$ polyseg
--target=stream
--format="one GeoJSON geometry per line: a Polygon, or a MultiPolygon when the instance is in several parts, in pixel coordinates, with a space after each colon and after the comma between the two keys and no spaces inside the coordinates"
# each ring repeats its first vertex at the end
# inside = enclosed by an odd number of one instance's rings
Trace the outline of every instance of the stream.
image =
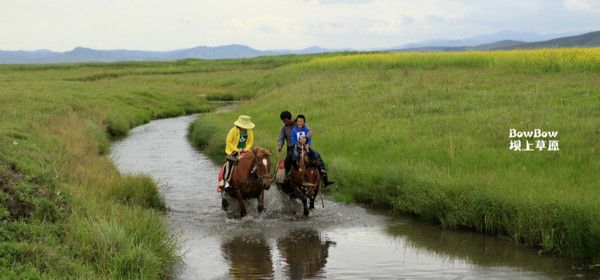
{"type": "Polygon", "coordinates": [[[274,185],[265,195],[266,212],[258,214],[255,200],[248,205],[248,217],[239,220],[237,207],[230,207],[228,212],[222,211],[220,195],[216,190],[218,167],[200,152],[193,148],[186,137],[188,127],[197,115],[157,120],[132,129],[128,136],[112,145],[110,157],[122,173],[147,173],[156,180],[170,210],[166,214],[170,228],[182,241],[182,264],[177,270],[175,279],[418,279],[428,278],[443,279],[537,279],[574,278],[597,279],[600,275],[595,271],[573,267],[568,260],[549,256],[539,256],[536,250],[525,248],[505,239],[464,231],[450,230],[420,222],[408,217],[393,217],[357,206],[339,203],[325,196],[324,207],[317,201],[315,215],[306,218],[302,215],[301,204],[280,194],[274,185]]]}

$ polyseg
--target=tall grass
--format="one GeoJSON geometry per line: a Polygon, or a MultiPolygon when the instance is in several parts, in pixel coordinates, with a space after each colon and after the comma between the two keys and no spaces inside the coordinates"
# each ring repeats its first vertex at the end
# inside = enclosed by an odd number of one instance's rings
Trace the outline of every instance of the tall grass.
{"type": "Polygon", "coordinates": [[[285,57],[249,60],[199,61],[194,60],[171,62],[47,65],[0,65],[0,202],[0,279],[167,279],[179,258],[178,241],[168,230],[163,215],[166,205],[155,183],[145,175],[120,175],[106,155],[110,148],[109,139],[122,137],[133,127],[154,119],[208,111],[218,106],[209,102],[207,96],[215,92],[229,92],[238,96],[247,96],[249,90],[261,87],[259,77],[269,70],[288,63],[309,59],[309,57],[285,57]]]}
{"type": "Polygon", "coordinates": [[[378,69],[387,68],[391,69],[398,68],[409,68],[432,69],[440,67],[485,68],[506,69],[515,71],[538,72],[579,71],[600,71],[600,48],[566,48],[564,49],[518,50],[508,51],[483,51],[427,53],[413,52],[364,54],[318,58],[297,64],[297,67],[307,67],[315,69],[333,69],[348,68],[361,69],[374,67],[378,69]]]}
{"type": "Polygon", "coordinates": [[[313,146],[322,153],[332,176],[340,183],[332,193],[339,200],[364,203],[399,213],[410,213],[450,228],[468,228],[484,233],[505,236],[525,245],[539,248],[548,253],[589,262],[600,262],[600,192],[598,188],[600,164],[598,158],[600,151],[600,81],[597,75],[600,65],[600,49],[558,49],[554,50],[496,52],[360,54],[319,58],[277,69],[269,78],[271,86],[258,92],[255,97],[231,112],[203,116],[191,126],[190,138],[216,160],[222,161],[224,136],[238,114],[251,115],[256,125],[257,145],[275,147],[280,125],[278,115],[283,109],[305,114],[315,135],[313,146]],[[508,130],[530,130],[536,128],[559,131],[560,152],[513,152],[508,149],[508,130]]]}
{"type": "Polygon", "coordinates": [[[366,203],[401,213],[412,213],[450,228],[464,227],[491,234],[498,234],[545,251],[588,261],[599,261],[600,233],[598,178],[600,145],[600,108],[598,70],[598,49],[557,50],[444,54],[337,54],[272,57],[243,60],[159,62],[45,65],[0,65],[0,231],[0,274],[4,278],[55,279],[166,278],[177,261],[177,242],[168,231],[161,213],[166,205],[149,177],[120,175],[107,157],[110,139],[125,136],[130,128],[156,118],[211,111],[221,99],[243,100],[234,111],[206,115],[191,126],[189,137],[215,160],[222,160],[224,134],[239,113],[250,114],[257,125],[256,144],[274,147],[279,126],[278,113],[285,109],[306,114],[315,134],[315,147],[321,152],[340,186],[331,193],[340,200],[366,203]],[[508,151],[508,128],[525,129],[538,128],[560,131],[561,151],[557,153],[515,153],[508,151]]]}

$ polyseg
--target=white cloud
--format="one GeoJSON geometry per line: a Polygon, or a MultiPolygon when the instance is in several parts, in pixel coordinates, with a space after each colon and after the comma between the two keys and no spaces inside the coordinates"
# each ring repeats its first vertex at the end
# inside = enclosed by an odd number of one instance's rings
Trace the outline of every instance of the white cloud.
{"type": "Polygon", "coordinates": [[[520,9],[525,9],[534,12],[540,11],[544,9],[544,4],[546,3],[542,0],[520,0],[516,2],[516,6],[520,9]]]}
{"type": "Polygon", "coordinates": [[[565,5],[568,9],[573,10],[588,11],[592,11],[599,12],[600,10],[600,1],[598,0],[565,0],[565,5]]]}
{"type": "Polygon", "coordinates": [[[3,3],[0,12],[0,49],[40,49],[67,50],[77,46],[83,46],[102,49],[121,48],[155,50],[167,50],[204,45],[245,44],[259,49],[300,48],[315,45],[332,48],[365,48],[388,47],[433,38],[458,38],[510,29],[519,31],[556,32],[600,28],[600,21],[589,10],[600,10],[600,0],[485,0],[479,1],[457,0],[431,0],[409,1],[385,0],[263,0],[246,1],[226,0],[176,0],[170,1],[150,0],[15,0],[3,3]]]}

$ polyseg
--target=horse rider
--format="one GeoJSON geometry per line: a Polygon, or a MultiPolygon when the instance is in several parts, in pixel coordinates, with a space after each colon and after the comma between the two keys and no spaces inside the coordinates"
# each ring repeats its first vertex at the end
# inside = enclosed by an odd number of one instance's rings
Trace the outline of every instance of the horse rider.
{"type": "Polygon", "coordinates": [[[244,115],[240,115],[234,123],[235,127],[231,128],[226,138],[226,146],[225,151],[227,155],[226,158],[227,162],[223,178],[219,183],[219,187],[226,189],[230,187],[229,183],[230,179],[231,171],[239,159],[240,152],[246,152],[252,149],[254,141],[254,134],[253,129],[255,126],[251,121],[251,117],[244,115]]]}
{"type": "Polygon", "coordinates": [[[286,157],[284,162],[285,166],[286,178],[289,176],[291,168],[293,162],[292,157],[293,151],[295,147],[292,141],[292,130],[295,124],[295,119],[293,119],[292,114],[288,111],[284,111],[280,113],[280,118],[284,125],[281,128],[278,140],[278,151],[281,152],[285,143],[286,145],[286,157]]]}
{"type": "Polygon", "coordinates": [[[330,181],[328,178],[327,171],[323,160],[318,152],[311,147],[312,132],[309,127],[305,123],[305,115],[298,115],[296,118],[295,125],[292,129],[291,134],[291,141],[293,145],[292,161],[297,162],[300,158],[300,154],[299,150],[302,143],[308,147],[308,153],[310,157],[318,162],[318,167],[323,183],[325,187],[335,183],[335,181],[330,181]]]}

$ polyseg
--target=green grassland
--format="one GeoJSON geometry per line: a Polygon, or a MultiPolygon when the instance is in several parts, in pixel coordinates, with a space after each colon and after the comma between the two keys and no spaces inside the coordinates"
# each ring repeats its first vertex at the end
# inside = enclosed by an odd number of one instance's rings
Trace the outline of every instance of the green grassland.
{"type": "Polygon", "coordinates": [[[339,187],[330,191],[337,199],[389,209],[395,213],[410,213],[451,228],[465,228],[505,236],[527,245],[540,247],[548,252],[588,261],[600,261],[599,177],[600,129],[600,49],[572,49],[561,51],[474,52],[446,54],[342,54],[270,57],[242,60],[110,63],[106,64],[0,65],[0,267],[2,278],[57,279],[166,278],[178,261],[178,238],[168,232],[163,215],[166,206],[152,179],[143,175],[120,175],[107,156],[110,140],[126,135],[130,128],[156,118],[211,111],[221,105],[219,101],[242,100],[233,111],[203,115],[190,128],[190,139],[216,161],[222,161],[225,133],[239,113],[250,114],[257,125],[257,144],[274,148],[280,126],[279,112],[285,109],[304,114],[315,132],[314,145],[323,155],[339,187]],[[508,150],[508,128],[523,130],[537,128],[559,131],[560,152],[515,153],[508,150]]]}
{"type": "Polygon", "coordinates": [[[43,65],[4,65],[0,67],[0,279],[54,279],[61,278],[84,279],[158,279],[167,277],[178,261],[178,238],[168,232],[163,215],[165,204],[153,181],[147,176],[119,174],[107,155],[111,138],[117,138],[127,134],[130,128],[153,119],[208,111],[220,105],[210,102],[214,100],[247,98],[263,87],[259,78],[264,73],[283,64],[305,60],[310,57],[282,57],[247,60],[201,61],[190,60],[173,62],[43,65]],[[234,85],[242,78],[246,80],[242,89],[234,85]]]}
{"type": "Polygon", "coordinates": [[[242,103],[233,111],[202,116],[190,127],[190,138],[214,160],[223,162],[225,134],[239,114],[251,115],[256,125],[256,144],[275,148],[280,125],[278,115],[283,109],[305,114],[314,133],[313,146],[320,151],[329,167],[331,176],[340,183],[331,193],[336,199],[389,209],[395,213],[408,213],[449,228],[466,228],[511,239],[528,246],[541,248],[544,252],[596,263],[600,258],[600,49],[567,49],[559,50],[446,53],[363,54],[323,57],[274,69],[263,77],[265,87],[259,90],[252,100],[242,103]],[[511,128],[522,130],[559,130],[560,151],[510,152],[508,132],[511,128]]]}

